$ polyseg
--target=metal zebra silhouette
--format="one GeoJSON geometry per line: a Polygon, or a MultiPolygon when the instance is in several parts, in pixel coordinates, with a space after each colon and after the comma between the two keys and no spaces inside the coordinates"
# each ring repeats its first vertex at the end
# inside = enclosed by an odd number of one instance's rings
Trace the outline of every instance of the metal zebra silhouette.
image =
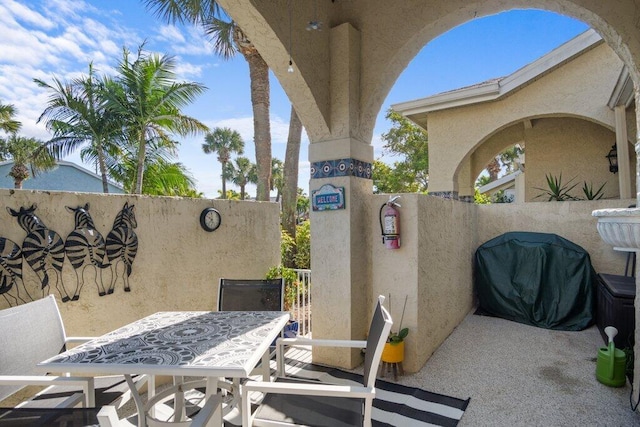
{"type": "Polygon", "coordinates": [[[23,258],[20,246],[11,240],[0,236],[0,293],[6,300],[11,307],[20,303],[26,303],[33,300],[25,287],[22,276],[22,264],[23,258]],[[21,294],[20,287],[23,289],[25,299],[21,294]]]}
{"type": "Polygon", "coordinates": [[[138,245],[138,239],[134,230],[137,226],[134,210],[134,205],[129,205],[127,201],[121,210],[117,215],[114,221],[112,229],[108,234],[106,240],[106,247],[107,257],[112,267],[112,279],[107,293],[112,294],[114,290],[116,282],[119,276],[118,269],[123,268],[122,279],[124,283],[124,290],[129,293],[130,289],[129,278],[132,268],[132,264],[137,253],[138,245]]]}
{"type": "Polygon", "coordinates": [[[78,300],[82,288],[84,284],[84,272],[87,267],[93,267],[94,271],[94,282],[100,296],[104,296],[106,293],[102,280],[101,270],[109,265],[104,263],[106,251],[106,246],[104,238],[96,229],[89,211],[89,202],[83,206],[79,206],[75,208],[65,206],[68,211],[74,213],[74,229],[67,237],[65,243],[65,252],[68,259],[75,271],[77,280],[76,290],[71,300],[78,300]]]}
{"type": "Polygon", "coordinates": [[[54,231],[49,229],[34,213],[38,205],[34,204],[30,208],[21,207],[19,212],[7,207],[7,211],[13,216],[17,218],[18,223],[27,233],[22,245],[22,249],[23,257],[39,278],[43,292],[43,298],[45,295],[45,288],[50,287],[49,270],[53,270],[55,277],[55,286],[60,295],[62,302],[66,302],[70,300],[63,283],[62,278],[62,271],[65,253],[64,250],[64,242],[60,235],[54,231]]]}

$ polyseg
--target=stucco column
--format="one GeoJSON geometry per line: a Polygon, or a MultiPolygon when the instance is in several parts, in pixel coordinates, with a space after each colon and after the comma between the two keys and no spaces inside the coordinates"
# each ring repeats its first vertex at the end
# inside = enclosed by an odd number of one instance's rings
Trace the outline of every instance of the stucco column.
{"type": "MultiPolygon", "coordinates": [[[[333,176],[344,165],[346,169],[350,169],[353,162],[360,163],[357,159],[344,158],[344,160],[319,162],[328,165],[324,171],[330,171],[331,177],[311,180],[310,189],[312,193],[326,184],[343,189],[345,197],[344,209],[317,211],[311,211],[311,264],[313,277],[312,298],[313,326],[313,338],[342,339],[364,339],[369,326],[371,277],[371,248],[372,242],[370,232],[371,210],[369,201],[372,193],[371,179],[349,176],[333,176]]],[[[362,361],[359,349],[319,348],[313,350],[313,361],[350,368],[359,365],[362,361]]],[[[358,141],[347,141],[348,145],[358,145],[358,141]]]]}
{"type": "Polygon", "coordinates": [[[630,161],[628,151],[628,141],[626,115],[626,109],[624,105],[619,105],[614,108],[616,133],[616,145],[618,164],[618,174],[620,194],[620,198],[623,199],[632,198],[631,189],[631,180],[630,161]]]}
{"type": "Polygon", "coordinates": [[[457,175],[458,187],[458,197],[460,200],[472,202],[474,201],[475,186],[474,177],[471,176],[471,163],[469,158],[467,158],[462,165],[457,175]]]}
{"type": "MultiPolygon", "coordinates": [[[[371,210],[369,204],[372,192],[371,166],[373,159],[373,148],[369,143],[359,139],[360,95],[360,33],[348,23],[329,29],[330,39],[331,77],[330,81],[331,105],[330,121],[331,137],[312,142],[309,149],[309,159],[311,163],[310,195],[312,200],[311,219],[311,265],[313,273],[312,302],[313,306],[313,338],[350,339],[364,339],[369,323],[371,296],[371,237],[369,231],[371,210]],[[338,209],[314,210],[314,192],[323,187],[343,191],[345,204],[338,209]]],[[[314,348],[313,361],[346,367],[356,367],[362,360],[359,349],[314,348]]]]}

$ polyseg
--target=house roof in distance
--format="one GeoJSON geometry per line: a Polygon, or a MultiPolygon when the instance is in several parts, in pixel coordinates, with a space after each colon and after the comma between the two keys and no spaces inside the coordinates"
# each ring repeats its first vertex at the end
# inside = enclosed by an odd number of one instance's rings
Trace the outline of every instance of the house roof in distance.
{"type": "MultiPolygon", "coordinates": [[[[36,177],[32,177],[22,182],[22,188],[28,190],[70,191],[73,192],[88,192],[103,193],[101,177],[87,169],[72,162],[66,161],[57,161],[57,167],[51,170],[40,172],[36,177]]],[[[13,161],[0,162],[0,188],[14,188],[14,180],[8,175],[13,165],[13,161]]],[[[109,182],[108,187],[110,193],[119,194],[125,194],[124,189],[119,185],[109,182]]]]}

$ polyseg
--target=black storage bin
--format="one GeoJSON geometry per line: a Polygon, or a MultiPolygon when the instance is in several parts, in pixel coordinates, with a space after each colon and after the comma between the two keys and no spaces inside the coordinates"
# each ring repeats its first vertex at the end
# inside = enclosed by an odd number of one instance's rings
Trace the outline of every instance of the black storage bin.
{"type": "Polygon", "coordinates": [[[635,330],[635,317],[634,302],[636,290],[635,278],[627,276],[607,274],[598,274],[596,323],[606,344],[608,339],[603,329],[608,326],[613,326],[619,331],[614,340],[615,346],[620,349],[628,347],[633,347],[635,330]]]}

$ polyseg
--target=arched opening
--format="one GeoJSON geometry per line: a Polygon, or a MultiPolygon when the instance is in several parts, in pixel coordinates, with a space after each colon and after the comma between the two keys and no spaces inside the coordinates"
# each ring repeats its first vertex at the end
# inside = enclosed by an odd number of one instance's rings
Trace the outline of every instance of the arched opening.
{"type": "MultiPolygon", "coordinates": [[[[610,171],[606,155],[615,143],[616,133],[607,127],[583,118],[563,116],[530,118],[513,124],[496,132],[487,138],[469,154],[468,160],[471,165],[471,175],[476,183],[481,175],[489,177],[488,168],[493,160],[514,144],[524,148],[524,153],[517,169],[504,167],[510,159],[504,159],[500,162],[498,174],[490,179],[483,179],[480,184],[486,187],[480,192],[494,194],[498,191],[508,189],[513,191],[515,201],[522,202],[558,200],[556,192],[562,192],[563,196],[560,200],[620,199],[620,189],[618,175],[610,171]],[[561,184],[561,188],[555,189],[549,186],[547,177],[561,184]],[[522,180],[521,188],[517,188],[518,180],[522,180]]],[[[631,170],[635,170],[635,157],[632,144],[627,144],[627,158],[631,163],[631,170]]],[[[628,176],[634,192],[636,187],[632,179],[628,176]]]]}

